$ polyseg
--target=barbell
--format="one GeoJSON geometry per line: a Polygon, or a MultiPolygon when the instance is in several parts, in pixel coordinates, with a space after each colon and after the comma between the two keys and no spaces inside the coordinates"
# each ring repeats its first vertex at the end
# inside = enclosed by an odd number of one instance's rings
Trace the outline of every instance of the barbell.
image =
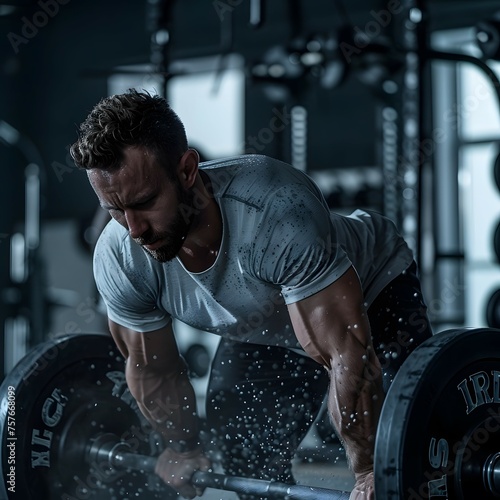
{"type": "MultiPolygon", "coordinates": [[[[232,476],[202,471],[195,471],[190,483],[200,487],[208,487],[241,493],[276,498],[286,498],[290,500],[348,500],[349,493],[322,488],[298,485],[293,485],[272,481],[232,476]]],[[[130,451],[130,445],[119,440],[116,435],[104,433],[99,435],[93,439],[86,456],[88,463],[95,464],[104,464],[115,469],[124,469],[139,470],[151,473],[155,472],[156,457],[141,455],[130,451]]]]}
{"type": "MultiPolygon", "coordinates": [[[[123,360],[110,336],[98,334],[75,334],[46,341],[29,352],[6,377],[1,386],[0,427],[2,482],[0,486],[0,498],[59,500],[140,498],[144,500],[174,498],[177,494],[154,474],[155,458],[162,450],[161,441],[143,417],[126,384],[123,360]]],[[[388,392],[382,410],[375,443],[375,489],[378,500],[459,499],[487,499],[500,497],[500,331],[486,328],[449,330],[435,335],[416,349],[401,367],[388,392]]],[[[348,492],[198,471],[191,480],[195,485],[228,490],[251,495],[292,499],[348,499],[348,492]]]]}

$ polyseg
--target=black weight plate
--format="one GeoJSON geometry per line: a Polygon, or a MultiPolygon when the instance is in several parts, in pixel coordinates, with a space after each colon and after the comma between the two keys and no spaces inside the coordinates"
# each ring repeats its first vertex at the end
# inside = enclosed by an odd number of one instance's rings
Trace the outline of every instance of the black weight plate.
{"type": "Polygon", "coordinates": [[[493,246],[494,250],[497,260],[497,262],[500,262],[500,220],[497,224],[494,234],[493,239],[493,246]]]}
{"type": "Polygon", "coordinates": [[[500,289],[498,289],[492,293],[488,300],[485,313],[488,326],[495,328],[500,328],[500,289]]]}
{"type": "Polygon", "coordinates": [[[497,189],[500,191],[500,152],[496,157],[493,168],[493,173],[497,189]]]}
{"type": "Polygon", "coordinates": [[[496,498],[483,484],[482,472],[485,460],[491,452],[500,450],[500,330],[479,328],[451,330],[437,334],[417,348],[403,365],[390,387],[383,407],[375,444],[375,489],[377,497],[384,500],[453,499],[485,499],[496,498]]]}
{"type": "Polygon", "coordinates": [[[31,500],[73,499],[116,500],[135,498],[148,499],[161,499],[172,498],[176,495],[154,475],[144,474],[138,471],[114,471],[101,464],[87,464],[86,452],[92,438],[102,432],[111,432],[130,444],[133,450],[148,455],[155,451],[151,442],[151,429],[140,412],[126,385],[124,373],[124,361],[110,336],[95,334],[79,334],[62,337],[42,343],[26,355],[7,376],[0,387],[2,401],[0,409],[0,436],[2,444],[1,460],[4,480],[0,488],[0,498],[31,500]]]}

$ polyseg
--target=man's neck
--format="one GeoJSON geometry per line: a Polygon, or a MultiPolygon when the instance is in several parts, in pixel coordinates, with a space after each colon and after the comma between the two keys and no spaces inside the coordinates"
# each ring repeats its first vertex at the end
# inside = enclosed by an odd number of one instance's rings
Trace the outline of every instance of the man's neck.
{"type": "Polygon", "coordinates": [[[194,194],[194,213],[192,225],[184,243],[179,253],[179,258],[187,269],[192,272],[201,272],[211,267],[214,263],[218,255],[222,239],[222,218],[219,206],[214,197],[209,178],[204,173],[200,172],[193,188],[194,194]]]}

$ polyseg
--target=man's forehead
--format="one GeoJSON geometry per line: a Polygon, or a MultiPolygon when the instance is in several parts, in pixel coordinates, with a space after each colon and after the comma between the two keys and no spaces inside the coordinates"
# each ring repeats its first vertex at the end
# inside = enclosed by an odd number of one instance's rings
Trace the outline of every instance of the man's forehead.
{"type": "Polygon", "coordinates": [[[111,206],[111,200],[118,201],[124,205],[132,205],[143,199],[147,198],[162,185],[166,177],[165,169],[161,167],[150,152],[129,148],[122,162],[115,167],[108,169],[96,168],[87,170],[88,179],[100,201],[101,206],[107,208],[111,206]]]}
{"type": "Polygon", "coordinates": [[[139,161],[142,162],[146,162],[151,164],[157,162],[157,155],[155,151],[145,146],[137,145],[132,146],[128,145],[123,148],[122,153],[121,165],[125,165],[129,162],[139,161]]]}
{"type": "Polygon", "coordinates": [[[114,176],[118,170],[118,168],[110,169],[93,168],[87,170],[88,179],[93,186],[104,183],[105,184],[111,184],[114,176]]]}
{"type": "Polygon", "coordinates": [[[117,179],[117,177],[123,178],[130,177],[136,174],[146,175],[157,167],[156,155],[147,148],[140,146],[126,146],[123,150],[123,154],[119,163],[115,166],[107,168],[95,168],[86,170],[90,181],[94,180],[98,180],[110,182],[117,179]]]}

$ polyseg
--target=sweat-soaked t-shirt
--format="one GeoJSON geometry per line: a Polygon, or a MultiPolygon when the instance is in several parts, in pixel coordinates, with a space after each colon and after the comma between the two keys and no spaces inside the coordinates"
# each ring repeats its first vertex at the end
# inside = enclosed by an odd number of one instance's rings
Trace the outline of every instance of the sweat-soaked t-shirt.
{"type": "Polygon", "coordinates": [[[245,155],[202,163],[199,168],[210,178],[215,200],[221,210],[223,228],[222,243],[215,263],[207,270],[197,273],[188,271],[178,258],[166,263],[158,262],[129,237],[128,231],[114,220],[107,225],[99,239],[94,256],[94,271],[96,283],[106,305],[108,317],[115,322],[136,331],[145,332],[162,328],[175,318],[197,329],[214,333],[238,341],[300,349],[292,328],[286,305],[302,300],[322,290],[340,278],[352,264],[360,278],[366,304],[370,304],[381,290],[394,278],[408,267],[413,258],[411,251],[390,220],[378,214],[358,210],[349,216],[331,213],[319,188],[307,175],[280,161],[262,155],[245,155]]]}

